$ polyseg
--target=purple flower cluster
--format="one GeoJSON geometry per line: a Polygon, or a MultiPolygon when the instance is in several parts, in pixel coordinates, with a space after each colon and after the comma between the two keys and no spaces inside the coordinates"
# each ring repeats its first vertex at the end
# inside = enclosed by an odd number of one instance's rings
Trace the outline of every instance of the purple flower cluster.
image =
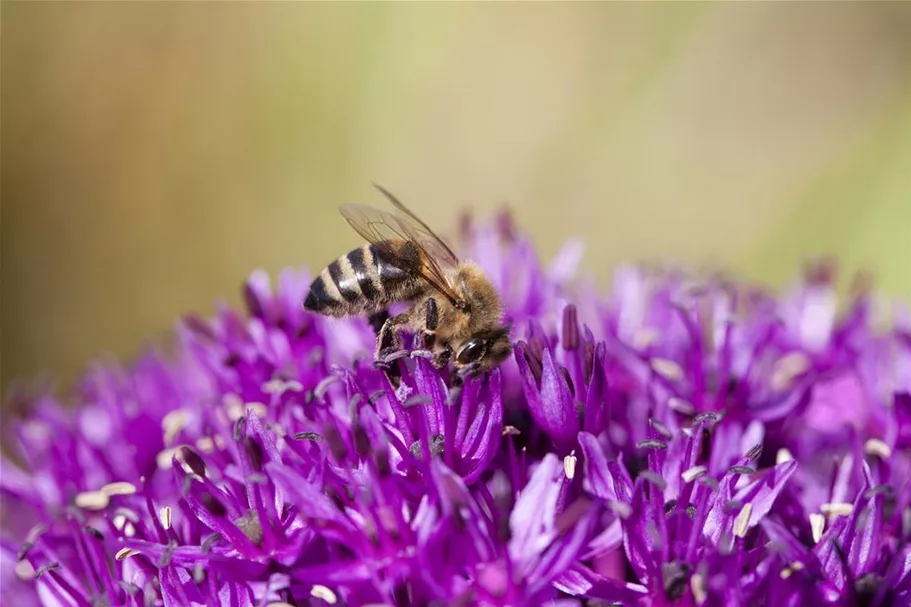
{"type": "Polygon", "coordinates": [[[224,306],[214,318],[189,317],[179,324],[176,352],[146,354],[128,369],[105,363],[88,372],[66,408],[47,394],[30,399],[20,420],[3,424],[14,455],[1,463],[0,601],[3,605],[241,607],[324,605],[505,605],[756,606],[850,605],[873,607],[911,604],[911,318],[902,308],[888,309],[868,291],[860,291],[839,311],[830,267],[811,267],[800,284],[780,297],[716,276],[701,277],[662,269],[620,268],[609,298],[573,278],[581,249],[572,242],[545,268],[530,245],[504,216],[487,225],[466,224],[463,254],[480,262],[502,294],[516,344],[515,357],[487,376],[462,378],[447,370],[437,371],[418,351],[398,359],[396,382],[372,364],[374,334],[365,320],[336,321],[301,311],[310,274],[286,269],[273,290],[267,275],[256,272],[245,285],[246,315],[224,306]]]}

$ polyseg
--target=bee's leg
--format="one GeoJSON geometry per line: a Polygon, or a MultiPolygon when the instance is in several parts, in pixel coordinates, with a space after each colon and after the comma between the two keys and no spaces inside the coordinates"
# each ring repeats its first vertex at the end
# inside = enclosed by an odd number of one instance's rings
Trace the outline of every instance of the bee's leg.
{"type": "Polygon", "coordinates": [[[393,387],[397,390],[401,382],[402,372],[396,360],[408,355],[403,349],[402,341],[399,331],[401,327],[409,322],[411,315],[407,312],[385,320],[378,334],[375,359],[375,367],[381,368],[393,387]]]}
{"type": "Polygon", "coordinates": [[[458,375],[462,377],[471,376],[472,378],[476,378],[480,375],[481,371],[481,365],[476,362],[464,366],[458,370],[458,375]]]}
{"type": "Polygon", "coordinates": [[[435,349],[431,363],[437,368],[442,368],[447,365],[452,355],[452,347],[448,344],[439,344],[435,349]]]}
{"type": "Polygon", "coordinates": [[[368,321],[377,336],[381,333],[382,329],[386,322],[390,317],[388,310],[381,310],[376,312],[368,317],[368,321]]]}
{"type": "Polygon", "coordinates": [[[436,336],[436,330],[439,324],[439,314],[436,299],[432,297],[428,297],[425,304],[424,326],[423,333],[424,348],[431,350],[435,350],[436,336]]]}
{"type": "Polygon", "coordinates": [[[453,352],[449,342],[436,343],[436,330],[439,324],[439,317],[437,303],[435,299],[431,297],[427,300],[425,308],[425,328],[423,332],[425,347],[433,352],[431,360],[432,364],[439,369],[444,368],[449,362],[453,352]]]}
{"type": "Polygon", "coordinates": [[[382,353],[387,352],[395,353],[402,350],[402,340],[399,331],[401,327],[409,322],[410,318],[410,314],[406,312],[390,318],[386,319],[378,333],[377,340],[376,359],[381,361],[382,353]]]}

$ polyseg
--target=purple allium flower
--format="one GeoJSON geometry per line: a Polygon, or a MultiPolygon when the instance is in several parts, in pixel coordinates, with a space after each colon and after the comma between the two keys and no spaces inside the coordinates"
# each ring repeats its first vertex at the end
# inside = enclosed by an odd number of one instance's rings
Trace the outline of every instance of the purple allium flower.
{"type": "Polygon", "coordinates": [[[3,425],[12,459],[3,458],[0,480],[0,603],[12,605],[116,606],[459,605],[850,605],[877,607],[911,604],[911,318],[903,307],[887,310],[869,290],[859,292],[839,315],[831,265],[814,266],[781,298],[729,279],[661,269],[619,268],[609,296],[574,282],[581,247],[570,242],[547,268],[505,215],[488,224],[465,223],[462,254],[477,259],[501,293],[516,345],[514,357],[493,372],[476,378],[436,369],[418,351],[405,350],[394,364],[395,382],[373,364],[374,334],[365,319],[341,321],[306,314],[301,307],[311,276],[286,269],[273,289],[266,273],[255,272],[244,287],[247,314],[222,306],[213,319],[190,315],[179,324],[174,353],[147,353],[127,369],[105,362],[90,371],[64,404],[45,392],[16,403],[20,417],[3,425]]]}

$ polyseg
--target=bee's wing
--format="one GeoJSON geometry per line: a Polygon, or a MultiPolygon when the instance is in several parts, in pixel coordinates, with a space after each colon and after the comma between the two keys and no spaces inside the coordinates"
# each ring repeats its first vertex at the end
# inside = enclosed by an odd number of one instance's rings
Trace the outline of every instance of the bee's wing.
{"type": "Polygon", "coordinates": [[[390,198],[404,214],[396,215],[362,204],[351,203],[340,205],[339,210],[348,222],[362,237],[375,246],[396,265],[404,270],[420,277],[455,304],[460,299],[447,279],[445,270],[454,267],[458,264],[458,259],[448,246],[444,243],[422,222],[393,198],[390,198]],[[409,241],[422,250],[423,255],[415,257],[403,257],[399,249],[391,245],[396,241],[409,241]]]}
{"type": "Polygon", "coordinates": [[[458,258],[448,245],[439,237],[421,220],[392,194],[384,188],[376,183],[372,184],[386,197],[401,214],[398,217],[411,233],[415,234],[421,245],[428,253],[431,259],[450,268],[456,267],[459,262],[458,258]]]}

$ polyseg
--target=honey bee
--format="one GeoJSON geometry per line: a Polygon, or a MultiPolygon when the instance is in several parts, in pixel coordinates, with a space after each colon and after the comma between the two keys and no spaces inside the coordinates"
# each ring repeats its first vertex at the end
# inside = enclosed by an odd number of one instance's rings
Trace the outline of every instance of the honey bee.
{"type": "Polygon", "coordinates": [[[303,305],[305,310],[334,317],[383,315],[389,305],[396,302],[406,302],[412,304],[406,312],[385,319],[377,334],[376,359],[381,362],[385,354],[402,350],[401,331],[408,330],[421,337],[435,367],[443,368],[452,360],[456,368],[466,372],[479,373],[493,369],[508,357],[512,351],[508,325],[502,322],[502,305],[499,294],[482,270],[473,263],[460,260],[440,238],[388,191],[374,184],[396,209],[394,214],[361,204],[346,204],[338,208],[346,220],[368,243],[340,257],[327,266],[312,283],[303,305]]]}

